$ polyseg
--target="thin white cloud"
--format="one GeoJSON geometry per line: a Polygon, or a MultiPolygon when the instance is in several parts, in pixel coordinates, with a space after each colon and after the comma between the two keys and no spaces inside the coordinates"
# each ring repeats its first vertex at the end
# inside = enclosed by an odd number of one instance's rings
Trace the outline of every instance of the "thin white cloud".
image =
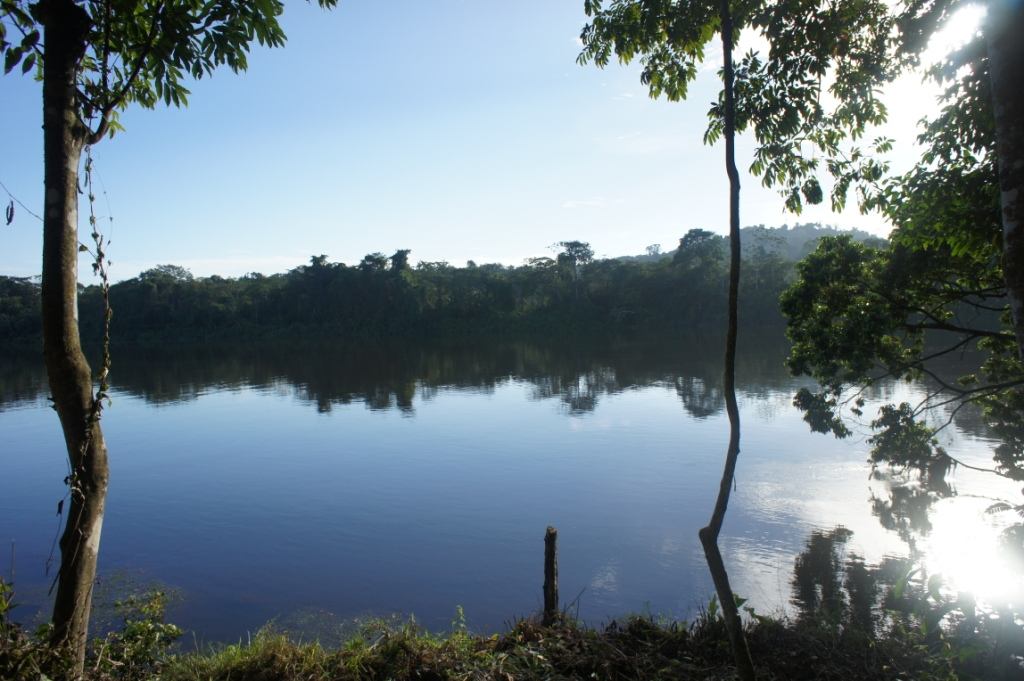
{"type": "Polygon", "coordinates": [[[572,199],[564,201],[560,206],[564,209],[589,208],[599,208],[608,206],[608,201],[603,197],[594,197],[596,198],[580,199],[572,199]]]}

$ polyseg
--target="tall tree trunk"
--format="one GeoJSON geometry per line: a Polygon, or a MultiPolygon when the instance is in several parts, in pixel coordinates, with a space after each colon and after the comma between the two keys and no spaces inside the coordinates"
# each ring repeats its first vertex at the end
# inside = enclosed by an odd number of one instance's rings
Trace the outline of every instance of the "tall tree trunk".
{"type": "Polygon", "coordinates": [[[998,159],[1004,250],[1003,266],[1018,348],[1019,357],[1024,360],[1024,5],[1015,0],[995,0],[989,4],[986,30],[991,84],[996,133],[996,151],[998,159]]]}
{"type": "Polygon", "coordinates": [[[735,106],[733,54],[733,23],[729,0],[720,0],[720,14],[724,67],[724,134],[726,150],[726,167],[730,188],[729,202],[730,212],[730,269],[728,307],[728,323],[724,369],[724,392],[730,427],[730,435],[725,464],[716,503],[708,525],[700,530],[699,535],[726,623],[738,675],[744,681],[755,681],[755,671],[743,630],[742,622],[718,544],[718,540],[727,509],[740,448],[740,420],[735,388],[735,369],[738,328],[738,295],[740,276],[740,231],[739,214],[740,180],[735,160],[735,106]]]}
{"type": "Polygon", "coordinates": [[[88,131],[78,116],[75,84],[76,74],[85,51],[85,42],[90,20],[85,11],[71,0],[43,0],[33,9],[43,24],[46,49],[43,73],[45,192],[42,284],[41,291],[44,357],[52,398],[63,430],[71,471],[69,478],[70,502],[60,546],[61,558],[53,617],[53,645],[67,647],[74,657],[73,677],[82,676],[89,618],[108,481],[107,453],[94,402],[91,370],[81,349],[77,315],[78,213],[78,167],[88,131]]]}

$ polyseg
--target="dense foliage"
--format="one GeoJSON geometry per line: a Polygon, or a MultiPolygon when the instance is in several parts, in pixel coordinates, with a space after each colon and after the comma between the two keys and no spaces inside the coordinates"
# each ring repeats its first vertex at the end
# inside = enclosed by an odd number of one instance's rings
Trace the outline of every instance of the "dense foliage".
{"type": "MultiPolygon", "coordinates": [[[[457,267],[444,262],[422,262],[411,266],[407,249],[389,256],[373,253],[354,266],[330,262],[325,255],[312,257],[309,264],[279,275],[250,274],[233,280],[216,276],[196,278],[182,266],[161,265],[112,286],[110,296],[114,311],[113,332],[116,341],[151,338],[186,340],[199,338],[283,335],[291,331],[323,333],[354,338],[375,338],[397,335],[449,336],[500,331],[542,331],[554,335],[578,331],[689,330],[723,320],[727,270],[724,237],[696,228],[682,238],[678,250],[629,258],[595,260],[584,242],[563,242],[555,258],[536,258],[521,266],[488,264],[457,267]]],[[[811,224],[785,229],[750,228],[742,316],[747,323],[779,323],[777,297],[792,280],[792,255],[808,251],[819,238],[838,231],[811,224]]],[[[28,279],[0,278],[0,312],[0,340],[30,339],[37,331],[38,290],[28,279]]],[[[101,289],[93,285],[80,291],[80,320],[85,338],[98,338],[103,317],[101,289]]],[[[885,243],[860,232],[857,238],[879,244],[885,243]]]]}
{"type": "MultiPolygon", "coordinates": [[[[997,175],[996,139],[985,38],[980,33],[928,73],[944,90],[941,110],[924,124],[919,140],[925,150],[919,162],[905,175],[882,178],[863,187],[864,208],[880,212],[893,226],[890,244],[884,249],[866,249],[846,239],[826,239],[798,268],[798,279],[781,303],[794,344],[789,366],[797,373],[814,377],[824,386],[817,392],[803,391],[797,399],[813,428],[844,436],[850,432],[842,418],[861,417],[857,392],[884,377],[927,378],[935,390],[920,404],[893,404],[883,409],[870,423],[879,431],[872,440],[874,460],[915,467],[926,474],[950,463],[935,437],[966,404],[981,407],[993,434],[1001,441],[994,453],[999,473],[1024,480],[1024,402],[1020,390],[1024,375],[1008,297],[1006,269],[1014,261],[1005,248],[997,175]],[[956,372],[941,368],[940,363],[954,356],[967,358],[956,372]]],[[[939,21],[907,9],[906,25],[939,21]]]]}
{"type": "Polygon", "coordinates": [[[39,316],[40,296],[38,287],[29,279],[8,277],[0,277],[0,338],[11,338],[38,337],[40,330],[40,320],[39,316]]]}

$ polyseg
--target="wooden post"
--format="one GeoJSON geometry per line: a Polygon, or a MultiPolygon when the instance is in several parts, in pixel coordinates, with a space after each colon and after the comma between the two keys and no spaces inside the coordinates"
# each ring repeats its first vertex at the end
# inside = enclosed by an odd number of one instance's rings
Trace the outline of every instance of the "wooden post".
{"type": "Polygon", "coordinates": [[[543,583],[544,605],[543,618],[542,622],[544,626],[553,625],[559,618],[558,574],[557,559],[557,529],[549,525],[546,530],[545,540],[544,585],[543,583]]]}

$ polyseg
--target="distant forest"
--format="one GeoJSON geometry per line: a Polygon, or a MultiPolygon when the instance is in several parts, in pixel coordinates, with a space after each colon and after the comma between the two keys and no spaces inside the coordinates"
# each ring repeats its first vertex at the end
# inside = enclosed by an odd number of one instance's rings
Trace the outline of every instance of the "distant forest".
{"type": "MultiPolygon", "coordinates": [[[[677,249],[663,253],[659,246],[649,246],[644,255],[595,260],[589,244],[578,241],[560,242],[555,257],[534,258],[520,266],[468,263],[461,268],[442,261],[410,264],[410,250],[369,254],[355,266],[329,262],[326,255],[313,256],[308,263],[280,275],[248,274],[238,278],[196,277],[178,265],[161,265],[110,287],[113,336],[119,341],[137,340],[182,341],[218,338],[273,337],[297,333],[362,338],[415,335],[441,336],[514,332],[556,334],[582,332],[683,331],[724,320],[728,271],[726,238],[703,229],[692,229],[681,238],[677,249]]],[[[745,324],[781,323],[777,297],[791,282],[795,262],[811,251],[821,237],[847,233],[868,244],[883,245],[885,241],[858,230],[851,232],[812,223],[768,229],[762,225],[743,228],[744,260],[740,315],[745,324]]],[[[38,284],[32,279],[0,276],[0,342],[34,342],[40,333],[38,284]]],[[[80,288],[79,305],[83,339],[97,339],[102,335],[103,304],[99,286],[80,288]]]]}

